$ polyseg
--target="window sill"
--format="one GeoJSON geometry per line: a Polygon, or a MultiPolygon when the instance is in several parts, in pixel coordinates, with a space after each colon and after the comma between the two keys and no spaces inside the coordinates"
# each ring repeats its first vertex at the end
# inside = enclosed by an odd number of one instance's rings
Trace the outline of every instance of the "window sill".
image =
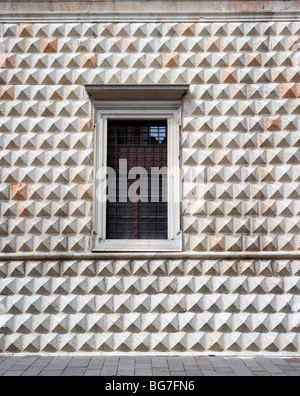
{"type": "Polygon", "coordinates": [[[171,240],[106,240],[99,240],[96,236],[93,240],[93,246],[92,253],[107,252],[182,252],[183,248],[182,232],[177,237],[171,240]]]}

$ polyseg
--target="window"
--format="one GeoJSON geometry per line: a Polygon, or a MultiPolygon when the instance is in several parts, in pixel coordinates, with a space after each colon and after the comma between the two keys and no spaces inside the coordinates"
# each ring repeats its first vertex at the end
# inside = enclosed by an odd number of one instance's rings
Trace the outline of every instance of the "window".
{"type": "Polygon", "coordinates": [[[113,180],[116,190],[116,199],[107,201],[106,239],[133,239],[137,240],[168,239],[168,216],[167,189],[163,179],[167,177],[167,171],[158,177],[154,174],[153,169],[160,171],[167,168],[167,121],[158,120],[148,121],[124,121],[108,121],[108,153],[107,166],[115,171],[116,176],[113,180]],[[128,170],[140,168],[145,171],[142,175],[135,171],[133,178],[128,179],[128,174],[124,175],[124,183],[120,174],[120,166],[125,161],[128,170]],[[130,189],[141,177],[145,177],[145,188],[137,187],[134,192],[138,199],[130,196],[130,189]]]}
{"type": "Polygon", "coordinates": [[[94,105],[96,130],[95,149],[95,174],[96,186],[95,191],[94,228],[92,242],[92,252],[115,252],[147,252],[182,251],[182,234],[180,224],[181,192],[180,161],[179,154],[182,98],[187,91],[188,86],[113,86],[86,86],[94,105]]]}

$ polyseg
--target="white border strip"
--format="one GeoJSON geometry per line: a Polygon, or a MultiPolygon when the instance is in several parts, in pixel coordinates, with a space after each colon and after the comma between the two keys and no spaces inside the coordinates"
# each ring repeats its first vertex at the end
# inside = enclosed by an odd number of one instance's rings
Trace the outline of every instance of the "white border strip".
{"type": "Polygon", "coordinates": [[[300,252],[236,252],[221,252],[217,253],[207,252],[187,252],[161,252],[155,253],[131,252],[113,253],[115,252],[93,253],[55,253],[51,252],[50,254],[26,253],[19,254],[21,253],[0,254],[0,261],[43,261],[84,260],[135,260],[140,259],[149,260],[153,260],[157,259],[162,260],[166,259],[183,260],[202,260],[241,260],[250,259],[255,260],[259,259],[264,260],[300,260],[300,252]]]}
{"type": "Polygon", "coordinates": [[[300,12],[286,12],[281,12],[218,12],[213,13],[207,12],[187,12],[182,14],[176,13],[162,13],[153,12],[149,13],[141,12],[133,12],[129,13],[125,12],[115,12],[111,13],[91,12],[87,13],[81,12],[39,12],[17,13],[4,12],[0,14],[0,22],[5,23],[32,22],[39,23],[39,22],[60,23],[68,23],[85,22],[89,23],[106,22],[183,22],[224,22],[228,21],[233,22],[245,22],[291,21],[300,20],[300,12]]]}

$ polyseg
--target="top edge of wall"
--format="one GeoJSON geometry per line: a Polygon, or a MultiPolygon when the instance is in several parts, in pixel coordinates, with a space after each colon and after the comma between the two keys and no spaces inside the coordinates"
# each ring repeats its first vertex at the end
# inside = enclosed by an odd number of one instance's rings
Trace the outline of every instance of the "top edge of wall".
{"type": "Polygon", "coordinates": [[[6,23],[22,21],[41,22],[87,22],[118,21],[131,22],[172,21],[177,22],[192,21],[196,22],[203,21],[266,21],[271,20],[280,21],[300,19],[300,2],[291,0],[279,1],[220,1],[186,0],[182,1],[170,0],[166,1],[148,0],[135,1],[121,0],[93,0],[87,1],[82,0],[70,1],[63,0],[47,1],[33,0],[29,1],[17,0],[0,0],[0,21],[6,23]],[[84,1],[84,10],[81,8],[84,1]]]}

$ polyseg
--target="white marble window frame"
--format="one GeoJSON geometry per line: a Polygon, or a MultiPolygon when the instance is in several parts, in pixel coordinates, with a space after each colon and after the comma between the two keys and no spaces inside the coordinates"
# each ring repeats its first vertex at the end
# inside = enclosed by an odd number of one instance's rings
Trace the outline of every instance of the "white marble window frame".
{"type": "Polygon", "coordinates": [[[131,101],[99,101],[95,100],[94,105],[96,133],[95,144],[95,176],[100,168],[105,169],[107,166],[107,148],[108,120],[167,120],[168,126],[168,167],[169,171],[168,178],[168,239],[164,240],[112,240],[106,239],[106,225],[107,213],[106,194],[105,189],[98,188],[101,182],[95,177],[94,216],[94,229],[92,235],[92,252],[178,252],[183,250],[183,234],[181,228],[181,218],[182,186],[180,167],[180,134],[182,115],[182,100],[167,100],[161,101],[157,100],[145,101],[147,100],[131,101]]]}

